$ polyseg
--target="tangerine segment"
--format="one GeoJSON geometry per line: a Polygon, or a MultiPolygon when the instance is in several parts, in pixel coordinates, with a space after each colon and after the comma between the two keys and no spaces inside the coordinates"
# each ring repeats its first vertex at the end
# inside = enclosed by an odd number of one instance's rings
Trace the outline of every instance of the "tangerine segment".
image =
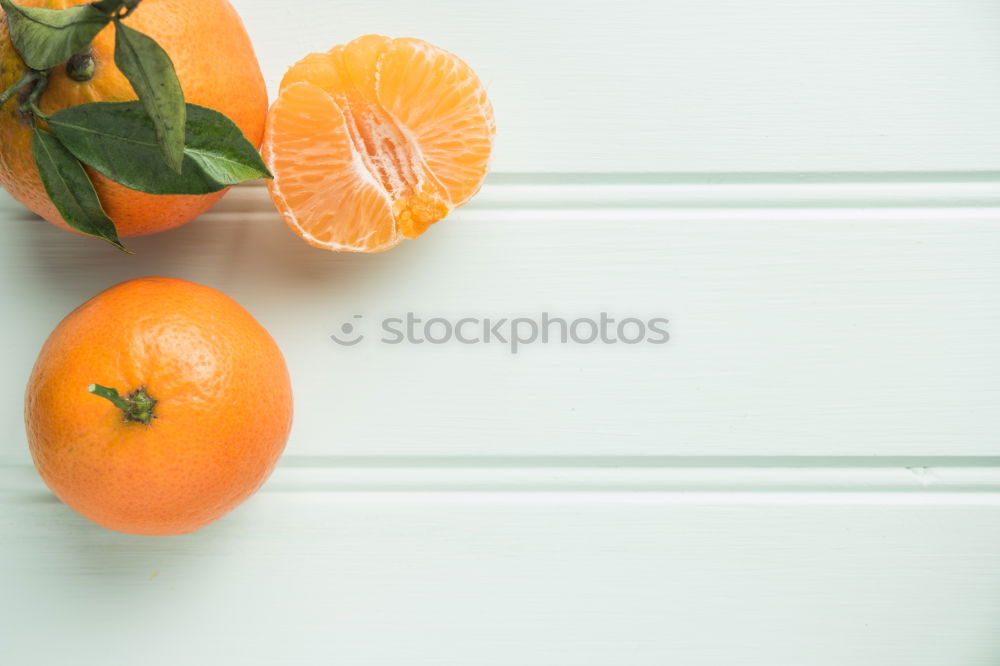
{"type": "Polygon", "coordinates": [[[311,245],[337,250],[377,251],[391,247],[400,241],[393,221],[391,203],[384,189],[374,180],[354,146],[343,114],[330,95],[317,86],[304,82],[294,84],[285,89],[273,105],[269,117],[265,141],[269,167],[274,175],[281,174],[271,185],[271,193],[287,224],[311,245]],[[281,137],[279,149],[271,149],[271,135],[281,137]]]}
{"type": "Polygon", "coordinates": [[[283,78],[279,95],[268,116],[263,153],[275,179],[269,183],[272,197],[288,225],[311,244],[329,249],[376,252],[393,246],[405,237],[414,238],[477,192],[486,173],[495,129],[490,105],[480,81],[468,66],[452,54],[419,40],[368,35],[321,54],[310,54],[293,66],[283,78]]]}
{"type": "Polygon", "coordinates": [[[411,133],[428,166],[444,187],[453,206],[461,206],[477,193],[485,175],[495,131],[492,109],[480,80],[467,64],[455,57],[441,57],[442,51],[424,42],[414,39],[395,39],[383,56],[376,87],[379,103],[411,133]]]}

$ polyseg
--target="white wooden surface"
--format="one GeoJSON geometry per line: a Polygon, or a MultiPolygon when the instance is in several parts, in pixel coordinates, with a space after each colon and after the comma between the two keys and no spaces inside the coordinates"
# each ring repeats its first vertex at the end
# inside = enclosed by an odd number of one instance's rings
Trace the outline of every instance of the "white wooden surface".
{"type": "Polygon", "coordinates": [[[0,384],[0,664],[267,664],[601,666],[661,664],[992,666],[1000,661],[1000,360],[1000,267],[1000,6],[990,0],[562,2],[315,2],[292,11],[277,2],[238,1],[272,87],[297,57],[366,32],[421,36],[463,55],[488,82],[499,125],[495,171],[478,199],[420,239],[378,256],[332,255],[307,247],[282,226],[259,185],[238,188],[201,220],[168,234],[133,241],[134,258],[59,232],[1,197],[0,296],[5,381],[0,384]],[[92,526],[52,498],[29,463],[21,420],[21,391],[42,339],[66,312],[107,285],[149,273],[175,275],[224,289],[266,324],[286,352],[296,389],[297,420],[285,459],[261,493],[231,515],[193,536],[159,539],[116,534],[92,526]],[[357,313],[366,327],[409,310],[427,316],[665,316],[673,339],[663,347],[530,345],[514,356],[499,346],[337,346],[327,337],[357,313]]]}
{"type": "Polygon", "coordinates": [[[320,51],[364,33],[419,36],[461,55],[481,74],[495,103],[498,131],[495,168],[502,171],[643,172],[946,170],[997,169],[1000,158],[1000,42],[995,38],[1000,6],[993,0],[630,0],[611,3],[594,0],[539,0],[403,2],[399,0],[307,0],[292,11],[285,4],[260,0],[237,0],[274,91],[286,67],[309,51],[320,51]]]}
{"type": "MultiPolygon", "coordinates": [[[[263,187],[239,188],[205,218],[167,236],[136,239],[134,257],[119,257],[112,248],[67,236],[43,223],[21,220],[7,236],[11,259],[0,265],[0,293],[20,310],[18,334],[10,339],[17,376],[26,376],[43,338],[67,311],[104,287],[143,274],[169,274],[218,287],[246,305],[274,333],[286,352],[297,391],[296,435],[288,452],[309,456],[504,455],[997,455],[1000,414],[995,407],[1000,388],[1000,269],[1000,194],[1000,183],[794,184],[575,186],[501,184],[486,187],[481,199],[414,242],[375,257],[315,252],[276,221],[263,187]],[[667,317],[672,338],[666,345],[528,345],[513,356],[505,345],[386,345],[379,343],[381,319],[411,311],[422,317],[536,317],[544,310],[568,319],[608,312],[613,316],[667,317]],[[358,313],[368,338],[356,347],[338,347],[328,337],[358,313]]],[[[11,433],[0,451],[13,460],[27,461],[20,424],[22,382],[0,386],[0,410],[11,433]]],[[[7,203],[8,216],[27,218],[7,203]]]]}

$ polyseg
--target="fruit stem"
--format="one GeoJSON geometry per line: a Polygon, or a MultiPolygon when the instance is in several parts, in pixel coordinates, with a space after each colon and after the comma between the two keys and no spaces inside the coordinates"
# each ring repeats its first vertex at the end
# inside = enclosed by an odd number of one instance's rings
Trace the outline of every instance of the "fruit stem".
{"type": "Polygon", "coordinates": [[[105,398],[122,411],[125,421],[131,421],[149,425],[151,419],[154,418],[153,409],[157,401],[146,393],[145,387],[141,387],[124,398],[123,399],[115,388],[109,388],[95,384],[90,384],[87,389],[92,394],[105,398]]]}
{"type": "Polygon", "coordinates": [[[41,76],[41,72],[34,70],[28,70],[21,78],[10,87],[2,93],[0,93],[0,108],[15,95],[20,90],[32,82],[38,80],[41,76]]]}
{"type": "Polygon", "coordinates": [[[91,80],[95,74],[96,66],[93,56],[88,52],[83,52],[72,55],[66,64],[66,72],[68,77],[73,80],[79,82],[85,82],[91,80]]]}

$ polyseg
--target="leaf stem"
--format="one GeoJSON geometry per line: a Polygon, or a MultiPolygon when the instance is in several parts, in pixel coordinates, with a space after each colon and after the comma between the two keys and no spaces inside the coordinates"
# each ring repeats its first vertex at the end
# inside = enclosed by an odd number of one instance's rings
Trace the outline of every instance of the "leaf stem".
{"type": "Polygon", "coordinates": [[[28,70],[21,78],[2,93],[0,93],[0,108],[23,88],[32,82],[37,80],[41,77],[42,73],[35,70],[28,70]]]}
{"type": "Polygon", "coordinates": [[[35,85],[26,99],[20,108],[23,111],[30,111],[33,115],[43,119],[47,118],[47,115],[42,112],[38,107],[38,103],[41,95],[47,86],[49,73],[47,72],[38,72],[38,77],[35,85]]]}

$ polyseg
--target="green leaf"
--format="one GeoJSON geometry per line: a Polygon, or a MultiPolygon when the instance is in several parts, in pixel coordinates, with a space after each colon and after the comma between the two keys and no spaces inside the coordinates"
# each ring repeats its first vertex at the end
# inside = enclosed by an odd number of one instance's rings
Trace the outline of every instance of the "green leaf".
{"type": "Polygon", "coordinates": [[[93,39],[110,21],[110,17],[99,9],[90,5],[80,5],[62,10],[23,7],[8,0],[0,0],[0,7],[6,12],[12,42],[19,55],[32,70],[47,70],[66,61],[75,53],[87,46],[93,39]]]}
{"type": "Polygon", "coordinates": [[[184,151],[186,110],[182,89],[169,55],[151,37],[115,21],[116,37],[114,55],[115,64],[130,82],[152,121],[159,146],[167,165],[177,173],[181,173],[184,151]]]}
{"type": "Polygon", "coordinates": [[[129,252],[120,242],[114,223],[106,214],[102,207],[95,190],[83,166],[52,134],[35,128],[32,137],[33,156],[44,187],[49,197],[64,220],[74,229],[86,234],[103,239],[124,251],[129,252]]]}
{"type": "Polygon", "coordinates": [[[153,125],[140,102],[96,102],[69,107],[46,118],[48,126],[72,154],[107,177],[132,189],[154,194],[203,194],[217,191],[241,182],[271,175],[254,147],[242,134],[238,127],[222,113],[188,103],[183,167],[180,174],[167,168],[160,154],[153,125]]]}

